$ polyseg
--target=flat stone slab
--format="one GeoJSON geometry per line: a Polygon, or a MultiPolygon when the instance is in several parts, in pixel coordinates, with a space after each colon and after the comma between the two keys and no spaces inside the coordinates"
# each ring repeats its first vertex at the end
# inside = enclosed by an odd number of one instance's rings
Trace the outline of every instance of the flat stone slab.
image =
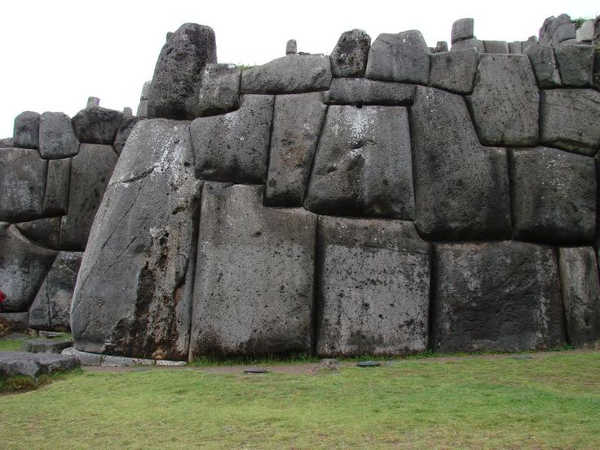
{"type": "Polygon", "coordinates": [[[67,348],[72,347],[74,341],[70,340],[54,339],[49,340],[45,339],[33,339],[35,340],[30,340],[25,343],[25,351],[32,353],[53,353],[60,354],[63,350],[67,348]]]}
{"type": "Polygon", "coordinates": [[[374,105],[397,106],[406,106],[412,104],[414,98],[415,86],[401,83],[372,80],[361,78],[335,78],[332,82],[327,97],[327,104],[350,105],[374,105]]]}
{"type": "Polygon", "coordinates": [[[69,347],[62,351],[62,355],[74,357],[79,361],[82,366],[101,367],[124,367],[147,366],[170,367],[181,367],[187,364],[185,361],[161,360],[118,356],[101,354],[85,352],[77,350],[73,347],[69,347]]]}
{"type": "Polygon", "coordinates": [[[0,377],[26,376],[36,378],[41,375],[50,374],[61,371],[65,371],[72,370],[79,367],[80,363],[76,358],[72,356],[44,353],[10,352],[0,352],[0,377]]]}

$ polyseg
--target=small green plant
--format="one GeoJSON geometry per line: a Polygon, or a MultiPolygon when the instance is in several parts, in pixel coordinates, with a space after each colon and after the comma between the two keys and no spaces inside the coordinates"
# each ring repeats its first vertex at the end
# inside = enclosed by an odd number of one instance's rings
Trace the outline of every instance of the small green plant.
{"type": "Polygon", "coordinates": [[[585,21],[590,20],[593,18],[588,18],[580,17],[578,18],[572,19],[572,23],[574,23],[577,29],[581,28],[581,27],[585,21]]]}

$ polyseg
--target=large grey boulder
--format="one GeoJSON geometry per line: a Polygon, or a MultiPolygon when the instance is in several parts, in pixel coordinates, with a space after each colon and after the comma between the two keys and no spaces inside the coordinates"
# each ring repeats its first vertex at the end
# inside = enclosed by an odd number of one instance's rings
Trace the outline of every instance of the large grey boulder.
{"type": "Polygon", "coordinates": [[[190,23],[186,23],[173,33],[167,33],[167,41],[160,52],[152,80],[147,93],[147,113],[149,118],[162,117],[174,119],[194,119],[197,102],[198,89],[200,85],[202,73],[205,63],[217,63],[215,36],[214,32],[210,27],[190,23]]]}
{"type": "Polygon", "coordinates": [[[0,270],[0,287],[7,297],[2,304],[2,312],[24,312],[28,310],[46,275],[56,256],[57,252],[37,246],[24,237],[18,230],[16,226],[5,223],[0,223],[0,270]]]}
{"type": "Polygon", "coordinates": [[[436,87],[463,94],[468,94],[472,91],[479,58],[479,52],[474,48],[464,50],[431,54],[430,85],[436,87]]]}
{"type": "Polygon", "coordinates": [[[416,224],[420,232],[429,239],[444,240],[496,239],[510,236],[510,208],[507,158],[505,149],[484,147],[480,145],[469,115],[464,99],[460,96],[432,88],[418,87],[415,103],[411,111],[411,131],[414,148],[416,224]]]}
{"type": "Polygon", "coordinates": [[[576,248],[559,248],[559,262],[563,303],[565,311],[567,335],[570,344],[576,346],[585,346],[600,341],[600,284],[598,274],[598,265],[593,247],[580,247],[576,248]]]}
{"type": "Polygon", "coordinates": [[[318,258],[317,269],[319,284],[317,289],[319,313],[317,352],[320,356],[353,355],[396,355],[425,351],[428,341],[428,329],[430,281],[430,245],[420,238],[411,222],[320,217],[318,231],[318,258]]]}
{"type": "Polygon", "coordinates": [[[600,143],[600,129],[597,125],[600,120],[600,93],[591,89],[555,89],[542,91],[541,112],[542,117],[541,140],[543,144],[560,148],[587,155],[594,155],[600,143]]]}
{"type": "Polygon", "coordinates": [[[44,112],[41,116],[40,123],[39,148],[42,158],[51,159],[57,159],[69,157],[76,155],[79,150],[79,141],[74,132],[70,117],[65,114],[60,112],[44,112]]]}
{"type": "Polygon", "coordinates": [[[565,340],[557,259],[553,248],[518,242],[492,242],[476,244],[443,244],[435,246],[433,280],[434,286],[432,336],[433,350],[441,352],[478,351],[521,351],[555,348],[565,344],[565,340]]]}
{"type": "Polygon", "coordinates": [[[507,41],[487,40],[483,40],[484,49],[485,53],[496,54],[509,54],[509,49],[507,41]]]}
{"type": "Polygon", "coordinates": [[[17,223],[16,225],[20,232],[28,239],[39,246],[57,250],[60,246],[60,230],[61,216],[56,216],[54,217],[47,217],[25,222],[17,223]]]}
{"type": "Polygon", "coordinates": [[[464,50],[473,49],[477,50],[479,53],[483,53],[485,50],[483,43],[483,41],[477,39],[471,38],[473,39],[469,39],[458,41],[452,44],[451,50],[452,52],[456,51],[460,51],[464,50]]]}
{"type": "Polygon", "coordinates": [[[195,286],[190,351],[190,360],[197,356],[209,354],[240,355],[280,354],[294,352],[310,353],[312,342],[313,289],[316,225],[317,217],[301,209],[283,209],[262,207],[263,187],[209,183],[205,183],[203,191],[198,243],[198,261],[195,286]]]}
{"type": "Polygon", "coordinates": [[[263,183],[266,178],[269,142],[273,110],[274,97],[261,95],[246,95],[242,97],[239,110],[223,115],[198,118],[192,122],[190,128],[195,156],[195,163],[196,175],[200,178],[209,180],[228,181],[239,183],[263,183]]]}
{"type": "Polygon", "coordinates": [[[272,206],[302,206],[314,155],[327,108],[323,102],[322,93],[315,93],[280,95],[275,98],[274,120],[270,146],[268,172],[265,194],[265,204],[272,206]]]}
{"type": "Polygon", "coordinates": [[[527,56],[523,55],[495,55],[485,54],[480,57],[478,68],[478,73],[472,95],[468,97],[473,113],[473,118],[481,141],[484,145],[507,146],[519,146],[534,145],[538,142],[539,130],[539,93],[531,65],[527,56]]]}
{"type": "Polygon", "coordinates": [[[228,64],[214,64],[210,63],[205,65],[202,77],[202,81],[198,96],[197,115],[202,116],[216,114],[220,114],[232,111],[239,107],[240,88],[241,76],[241,70],[234,65],[228,64]]]}
{"type": "Polygon", "coordinates": [[[71,324],[76,348],[81,351],[161,359],[186,359],[188,346],[191,284],[194,268],[193,223],[197,213],[199,185],[193,174],[193,160],[188,123],[158,119],[140,121],[133,130],[122,152],[99,209],[81,265],[72,303],[71,324]]]}
{"type": "Polygon", "coordinates": [[[366,77],[372,79],[427,84],[429,75],[429,50],[421,33],[415,29],[395,34],[380,34],[373,43],[370,49],[368,59],[366,71],[366,77]]]}
{"type": "Polygon", "coordinates": [[[35,149],[39,148],[39,137],[40,115],[38,112],[26,111],[18,115],[14,120],[13,143],[14,147],[28,148],[35,149]]]}
{"type": "Polygon", "coordinates": [[[327,94],[327,103],[331,104],[352,105],[360,106],[365,105],[406,106],[412,104],[414,97],[415,86],[408,84],[371,80],[363,78],[334,78],[327,94]]]}
{"type": "Polygon", "coordinates": [[[64,158],[66,159],[49,160],[48,164],[45,190],[43,202],[43,215],[50,216],[63,215],[67,213],[69,197],[69,189],[71,166],[71,158],[64,158]]]}
{"type": "Polygon", "coordinates": [[[45,330],[70,330],[70,312],[73,293],[83,253],[75,252],[59,252],[36,296],[29,310],[29,324],[30,328],[45,330]]]}
{"type": "Polygon", "coordinates": [[[68,214],[62,217],[61,226],[61,248],[70,250],[84,251],[90,229],[101,200],[114,168],[117,158],[112,146],[96,144],[81,144],[80,153],[72,159],[70,180],[68,214]]]}
{"type": "Polygon", "coordinates": [[[0,219],[13,222],[30,220],[41,216],[43,211],[43,203],[44,189],[46,181],[47,161],[41,159],[37,150],[32,149],[8,148],[0,151],[0,219]]]}
{"type": "Polygon", "coordinates": [[[539,88],[550,88],[559,87],[561,84],[560,74],[553,47],[547,46],[543,46],[536,43],[531,43],[526,46],[524,53],[528,56],[533,67],[539,88]]]}
{"type": "Polygon", "coordinates": [[[544,147],[539,147],[532,149],[513,150],[510,160],[513,197],[513,224],[516,237],[523,240],[569,245],[590,242],[594,240],[596,229],[596,211],[597,187],[595,163],[593,158],[566,152],[556,149],[544,147]]]}
{"type": "Polygon", "coordinates": [[[61,355],[48,353],[7,352],[0,352],[0,377],[27,376],[32,378],[36,378],[41,375],[50,374],[59,371],[65,371],[72,370],[80,366],[79,360],[72,356],[61,355]]]}
{"type": "Polygon", "coordinates": [[[304,207],[319,214],[342,215],[365,217],[383,217],[409,219],[414,218],[414,203],[411,146],[407,109],[402,107],[368,106],[360,108],[352,106],[335,106],[329,106],[322,135],[319,142],[304,207]]]}
{"type": "Polygon", "coordinates": [[[330,56],[331,60],[331,69],[334,77],[362,77],[365,72],[371,41],[370,35],[361,30],[356,29],[344,32],[340,37],[330,56]]]}
{"type": "Polygon", "coordinates": [[[72,120],[73,127],[80,142],[86,143],[112,145],[123,119],[123,112],[105,108],[98,106],[94,106],[82,110],[75,115],[72,120]]]}
{"type": "Polygon", "coordinates": [[[470,39],[474,38],[474,18],[463,18],[455,21],[452,26],[451,35],[451,43],[453,44],[459,41],[470,39]]]}
{"type": "Polygon", "coordinates": [[[552,16],[547,18],[544,22],[539,32],[539,42],[543,45],[550,45],[557,47],[561,42],[573,39],[576,39],[576,30],[575,25],[567,14],[562,14],[557,17],[552,16]]]}
{"type": "Polygon", "coordinates": [[[263,65],[247,69],[242,72],[241,87],[241,92],[248,94],[281,94],[298,93],[328,89],[332,79],[331,66],[329,57],[320,55],[302,55],[291,54],[272,61],[263,65]]]}
{"type": "Polygon", "coordinates": [[[590,45],[562,45],[555,49],[558,65],[560,72],[562,83],[564,87],[590,87],[592,84],[592,80],[594,60],[594,48],[590,45]]]}

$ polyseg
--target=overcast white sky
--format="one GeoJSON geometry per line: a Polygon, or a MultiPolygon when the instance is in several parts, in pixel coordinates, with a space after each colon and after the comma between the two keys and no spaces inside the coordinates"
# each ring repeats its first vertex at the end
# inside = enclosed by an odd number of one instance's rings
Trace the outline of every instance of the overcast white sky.
{"type": "Polygon", "coordinates": [[[349,0],[335,1],[319,0],[273,1],[249,0],[241,2],[222,0],[187,1],[173,0],[117,1],[53,0],[49,1],[3,0],[0,23],[0,45],[2,49],[0,76],[0,137],[11,137],[14,117],[24,110],[42,111],[63,111],[72,116],[85,105],[88,96],[100,97],[102,106],[118,109],[129,106],[136,110],[142,83],[152,77],[155,63],[168,31],[173,31],[184,22],[194,22],[211,26],[216,32],[218,61],[231,63],[261,64],[284,54],[286,39],[297,38],[299,51],[330,54],[341,32],[354,28],[366,30],[374,40],[379,33],[419,29],[431,47],[439,40],[449,40],[452,21],[462,17],[475,17],[475,35],[481,39],[522,40],[537,33],[545,18],[565,12],[573,17],[593,17],[600,14],[598,1],[513,0],[491,1],[431,0],[411,1],[349,0]]]}

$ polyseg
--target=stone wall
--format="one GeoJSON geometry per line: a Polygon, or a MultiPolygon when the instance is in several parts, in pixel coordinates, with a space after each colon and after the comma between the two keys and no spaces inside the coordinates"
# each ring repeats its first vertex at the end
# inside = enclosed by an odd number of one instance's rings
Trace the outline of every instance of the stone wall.
{"type": "Polygon", "coordinates": [[[296,53],[295,43],[288,44],[285,57],[243,71],[233,65],[217,63],[214,33],[210,28],[189,23],[167,36],[152,81],[145,85],[138,111],[142,117],[128,137],[96,215],[75,288],[71,316],[76,348],[81,351],[158,359],[192,359],[201,355],[242,355],[312,353],[322,356],[484,350],[515,351],[591,345],[600,340],[600,288],[597,257],[597,151],[600,145],[598,20],[578,34],[567,15],[547,19],[537,38],[511,43],[475,39],[472,19],[461,19],[453,25],[450,52],[445,42],[429,49],[419,31],[382,34],[373,41],[361,30],[344,32],[330,56],[296,53]]]}

